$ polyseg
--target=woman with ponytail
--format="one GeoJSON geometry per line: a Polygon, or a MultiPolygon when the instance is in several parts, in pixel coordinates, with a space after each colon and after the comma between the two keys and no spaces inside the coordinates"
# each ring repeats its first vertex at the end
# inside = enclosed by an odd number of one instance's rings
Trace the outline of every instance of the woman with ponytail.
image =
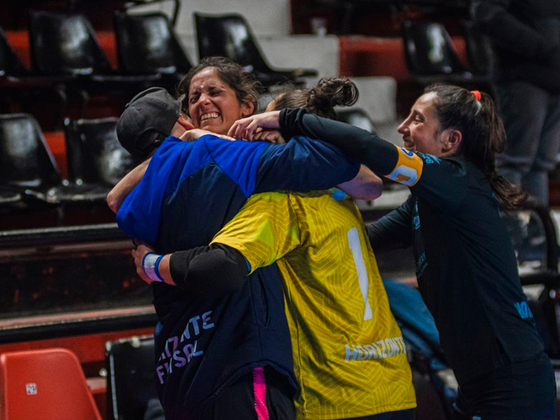
{"type": "Polygon", "coordinates": [[[508,232],[499,214],[500,208],[516,208],[526,196],[496,173],[495,158],[505,145],[504,127],[488,94],[447,85],[433,85],[415,102],[409,115],[397,129],[403,135],[404,147],[398,147],[356,127],[312,115],[300,109],[286,109],[240,120],[228,132],[231,137],[254,139],[266,138],[268,130],[280,130],[284,138],[301,135],[317,138],[340,148],[348,157],[368,166],[372,171],[409,187],[412,194],[402,206],[367,227],[369,238],[375,252],[413,245],[419,289],[438,326],[442,347],[459,383],[459,394],[455,414],[457,419],[508,420],[530,420],[555,419],[555,381],[551,364],[544,351],[519,281],[516,258],[508,232]]]}

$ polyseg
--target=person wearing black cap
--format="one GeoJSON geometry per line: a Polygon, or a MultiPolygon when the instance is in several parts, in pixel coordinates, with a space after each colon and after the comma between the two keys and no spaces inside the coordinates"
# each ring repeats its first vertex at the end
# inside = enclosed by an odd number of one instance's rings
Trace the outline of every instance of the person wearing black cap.
{"type": "MultiPolygon", "coordinates": [[[[145,261],[153,280],[154,303],[159,321],[155,331],[156,355],[156,386],[168,420],[181,419],[231,418],[233,412],[236,418],[295,418],[292,397],[298,388],[293,373],[292,353],[278,270],[274,264],[250,276],[242,290],[224,298],[204,298],[212,287],[211,279],[194,293],[180,290],[165,283],[158,274],[160,259],[145,261]]],[[[325,189],[352,179],[358,172],[360,166],[349,161],[335,148],[303,138],[295,140],[292,145],[274,145],[263,143],[231,142],[210,134],[203,135],[195,142],[184,142],[171,135],[163,141],[154,132],[152,121],[159,127],[160,117],[154,110],[161,96],[154,100],[154,91],[138,95],[125,110],[119,122],[119,138],[129,150],[148,156],[154,148],[141,137],[146,136],[159,144],[142,179],[119,207],[117,218],[120,227],[133,237],[154,245],[156,251],[162,254],[208,244],[221,227],[235,215],[253,192],[276,190],[300,190],[325,189]],[[139,122],[138,115],[146,120],[139,122]]],[[[207,113],[194,121],[213,119],[221,121],[245,110],[253,113],[255,97],[238,95],[223,76],[218,78],[220,93],[210,84],[212,95],[222,95],[216,111],[207,113]]],[[[192,70],[192,76],[210,67],[220,66],[221,61],[206,61],[192,70]]],[[[228,62],[227,71],[244,73],[240,66],[228,62]]],[[[180,111],[172,105],[174,115],[179,119],[180,111]]]]}

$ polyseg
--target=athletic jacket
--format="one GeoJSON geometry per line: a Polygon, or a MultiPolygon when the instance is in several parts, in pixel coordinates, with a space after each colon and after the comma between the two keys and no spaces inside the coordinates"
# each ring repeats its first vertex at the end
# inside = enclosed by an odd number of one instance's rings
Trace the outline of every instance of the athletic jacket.
{"type": "MultiPolygon", "coordinates": [[[[218,230],[234,216],[252,193],[275,190],[293,190],[305,192],[314,189],[324,189],[352,179],[358,172],[359,165],[348,161],[335,147],[304,138],[297,138],[285,145],[276,145],[260,142],[231,142],[207,134],[195,142],[186,143],[170,136],[155,153],[142,180],[123,203],[117,215],[118,225],[131,236],[155,245],[157,253],[165,253],[209,244],[218,230]]],[[[269,365],[289,377],[295,391],[297,387],[293,374],[292,354],[278,269],[274,264],[253,274],[240,291],[225,297],[204,299],[193,297],[189,291],[158,283],[153,284],[154,304],[159,321],[155,331],[156,353],[156,386],[168,420],[185,419],[197,415],[209,405],[225,386],[255,367],[269,365]]]]}

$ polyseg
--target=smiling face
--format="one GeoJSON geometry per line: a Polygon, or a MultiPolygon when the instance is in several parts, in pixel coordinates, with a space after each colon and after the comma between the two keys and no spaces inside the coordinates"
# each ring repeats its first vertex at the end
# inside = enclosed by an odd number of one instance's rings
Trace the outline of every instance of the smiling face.
{"type": "Polygon", "coordinates": [[[434,91],[420,96],[413,106],[409,115],[398,127],[397,131],[403,135],[404,147],[409,150],[441,156],[447,151],[445,141],[448,130],[441,131],[439,120],[438,120],[434,103],[434,99],[437,94],[434,91]]]}
{"type": "Polygon", "coordinates": [[[219,134],[226,134],[235,121],[250,115],[253,111],[254,105],[248,101],[240,102],[237,97],[235,91],[227,84],[221,80],[215,67],[206,67],[192,77],[190,84],[188,98],[188,108],[189,114],[195,127],[203,129],[219,134]]]}

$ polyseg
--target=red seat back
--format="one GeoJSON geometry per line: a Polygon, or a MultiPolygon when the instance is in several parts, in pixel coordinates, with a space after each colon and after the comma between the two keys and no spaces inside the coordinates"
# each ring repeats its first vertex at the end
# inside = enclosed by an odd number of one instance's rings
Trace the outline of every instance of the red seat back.
{"type": "Polygon", "coordinates": [[[0,398],[1,405],[0,420],[26,420],[30,419],[55,420],[102,420],[88,386],[79,361],[75,354],[67,349],[59,348],[4,353],[0,355],[0,398]]]}

